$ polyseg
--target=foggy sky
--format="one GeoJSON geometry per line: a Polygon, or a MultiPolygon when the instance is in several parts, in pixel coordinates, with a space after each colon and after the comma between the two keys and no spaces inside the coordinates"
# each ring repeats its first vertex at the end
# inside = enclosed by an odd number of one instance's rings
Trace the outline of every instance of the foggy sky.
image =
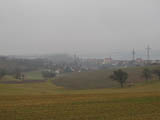
{"type": "Polygon", "coordinates": [[[85,54],[94,53],[104,53],[124,51],[130,51],[134,48],[138,50],[145,50],[145,48],[148,44],[153,48],[151,49],[159,50],[160,40],[160,0],[0,0],[0,54],[8,55],[13,54],[34,54],[57,53],[85,54]]]}

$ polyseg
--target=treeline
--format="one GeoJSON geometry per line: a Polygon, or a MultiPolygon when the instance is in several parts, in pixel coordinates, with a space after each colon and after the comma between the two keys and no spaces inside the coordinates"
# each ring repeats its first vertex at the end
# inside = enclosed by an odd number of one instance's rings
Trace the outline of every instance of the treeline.
{"type": "MultiPolygon", "coordinates": [[[[121,69],[120,69],[113,71],[113,73],[114,74],[110,75],[110,78],[120,83],[121,87],[123,88],[123,87],[127,80],[129,76],[127,72],[126,72],[121,69]]],[[[141,74],[144,79],[145,77],[146,82],[149,82],[147,81],[152,80],[154,74],[155,75],[156,75],[160,81],[160,68],[157,68],[152,70],[148,68],[145,68],[143,69],[141,74]]]]}
{"type": "Polygon", "coordinates": [[[26,72],[40,69],[44,68],[44,66],[45,60],[43,59],[17,59],[15,58],[3,57],[1,55],[0,60],[0,77],[4,76],[5,75],[11,75],[20,76],[17,74],[23,73],[21,72],[26,72]]]}

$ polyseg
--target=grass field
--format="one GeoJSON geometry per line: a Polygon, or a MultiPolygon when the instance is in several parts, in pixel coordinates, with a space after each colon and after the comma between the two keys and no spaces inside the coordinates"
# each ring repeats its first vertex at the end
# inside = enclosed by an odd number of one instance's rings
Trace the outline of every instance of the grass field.
{"type": "Polygon", "coordinates": [[[103,89],[81,90],[68,90],[54,85],[49,81],[45,83],[27,84],[11,84],[13,85],[0,84],[0,120],[160,120],[160,83],[159,81],[148,83],[140,84],[135,86],[131,88],[123,88],[125,89],[117,88],[103,89]]]}
{"type": "Polygon", "coordinates": [[[42,77],[41,71],[31,71],[33,72],[28,72],[24,73],[25,77],[25,79],[37,80],[41,80],[45,78],[42,77]]]}
{"type": "Polygon", "coordinates": [[[1,96],[0,101],[1,102],[0,107],[0,119],[3,120],[159,120],[160,118],[160,94],[158,93],[131,93],[133,94],[125,93],[120,93],[116,94],[82,94],[72,95],[74,94],[66,95],[38,95],[30,96],[32,95],[18,96],[1,96]]]}
{"type": "MultiPolygon", "coordinates": [[[[41,83],[14,84],[0,84],[0,120],[160,120],[160,81],[156,80],[147,82],[149,83],[142,82],[138,82],[133,86],[129,88],[127,87],[123,88],[115,87],[99,89],[93,89],[73,90],[61,87],[54,85],[52,80],[48,80],[48,81],[41,83]]],[[[132,75],[131,77],[132,81],[134,78],[132,75]]],[[[79,74],[84,74],[83,72],[79,74]]],[[[35,74],[31,75],[34,76],[35,74]]]]}

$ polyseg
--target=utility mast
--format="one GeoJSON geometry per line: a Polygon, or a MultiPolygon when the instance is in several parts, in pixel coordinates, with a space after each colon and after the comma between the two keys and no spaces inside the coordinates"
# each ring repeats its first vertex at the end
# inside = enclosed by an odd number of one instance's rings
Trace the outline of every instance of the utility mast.
{"type": "Polygon", "coordinates": [[[135,50],[133,48],[132,55],[132,60],[135,61],[135,50]]]}
{"type": "Polygon", "coordinates": [[[148,45],[146,49],[147,53],[147,60],[149,63],[150,59],[150,51],[151,49],[149,45],[148,45]]]}

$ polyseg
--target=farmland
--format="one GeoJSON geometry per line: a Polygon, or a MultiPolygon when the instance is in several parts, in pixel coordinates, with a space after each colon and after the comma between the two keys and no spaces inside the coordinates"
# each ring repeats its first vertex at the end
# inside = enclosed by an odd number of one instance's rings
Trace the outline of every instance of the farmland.
{"type": "MultiPolygon", "coordinates": [[[[79,76],[79,80],[84,79],[86,80],[95,77],[95,82],[98,76],[101,82],[104,80],[104,71],[92,71],[94,72],[89,72],[92,77],[84,77],[85,73],[73,73],[61,76],[52,80],[47,80],[43,82],[32,83],[12,84],[0,84],[0,120],[160,120],[160,81],[158,81],[156,77],[151,81],[146,83],[142,78],[142,81],[136,81],[134,86],[131,87],[119,88],[119,84],[117,84],[109,80],[111,83],[117,85],[98,89],[93,87],[90,89],[74,89],[68,88],[64,86],[55,85],[53,81],[62,78],[70,82],[68,78],[72,79],[71,75],[75,80],[75,74],[79,76]]],[[[27,73],[30,79],[34,78],[34,80],[42,78],[36,71],[32,73],[27,73]]],[[[140,78],[140,72],[137,74],[138,76],[132,75],[129,80],[135,80],[138,78],[140,78]]],[[[136,73],[134,67],[134,70],[126,69],[130,75],[136,73]]],[[[136,67],[136,71],[141,71],[142,68],[138,69],[136,67]]]]}
{"type": "MultiPolygon", "coordinates": [[[[61,86],[70,89],[88,89],[111,88],[115,88],[119,87],[119,83],[110,79],[110,76],[114,70],[115,69],[106,69],[102,70],[94,71],[82,72],[78,73],[78,72],[68,74],[58,77],[53,80],[53,83],[57,85],[57,86],[61,86]]],[[[127,83],[131,83],[135,84],[144,82],[145,81],[143,77],[142,76],[142,72],[145,67],[135,67],[131,68],[124,68],[123,70],[127,72],[129,75],[129,79],[128,77],[127,83]]],[[[152,70],[157,68],[160,66],[150,66],[149,68],[152,70]]],[[[152,81],[157,80],[158,78],[154,76],[153,77],[152,81]]]]}
{"type": "Polygon", "coordinates": [[[0,100],[0,119],[5,120],[29,120],[27,119],[33,120],[37,119],[38,120],[65,120],[63,119],[70,120],[108,120],[160,120],[160,95],[158,91],[145,92],[143,88],[141,88],[142,91],[133,92],[131,89],[128,93],[128,88],[122,91],[116,90],[114,92],[106,89],[101,91],[77,91],[77,93],[64,94],[46,95],[1,95],[0,100]]]}

